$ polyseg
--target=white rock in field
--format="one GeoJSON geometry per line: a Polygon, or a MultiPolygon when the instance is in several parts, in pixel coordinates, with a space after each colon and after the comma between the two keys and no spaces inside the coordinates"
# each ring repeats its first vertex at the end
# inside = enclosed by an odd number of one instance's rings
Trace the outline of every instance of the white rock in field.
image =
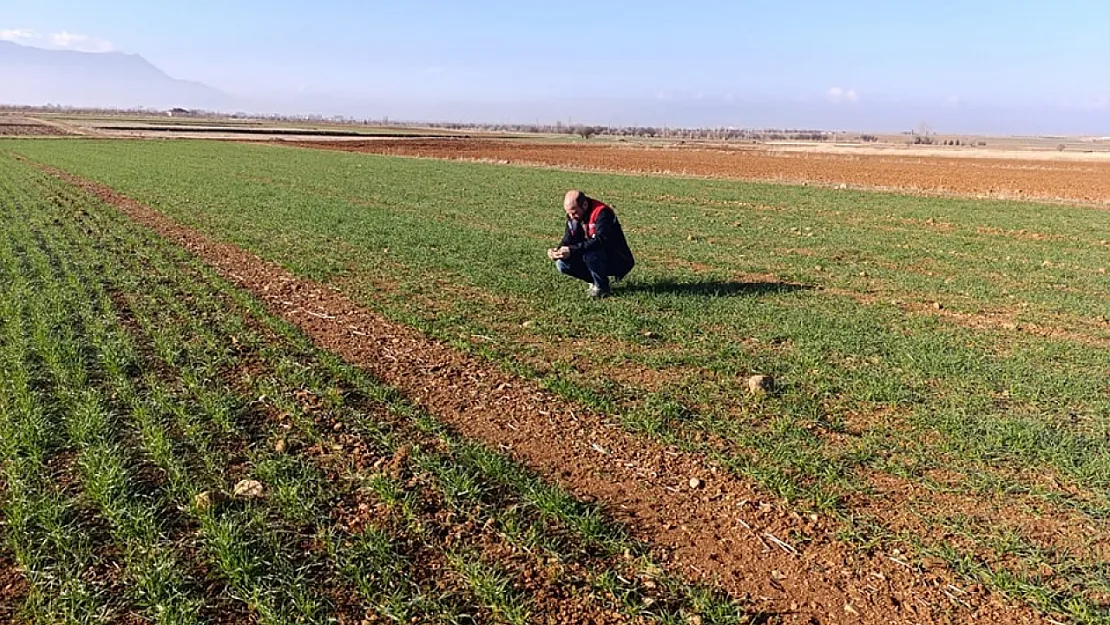
{"type": "Polygon", "coordinates": [[[236,498],[245,499],[254,499],[262,496],[264,490],[261,482],[254,480],[242,480],[235,485],[233,490],[233,494],[236,498]]]}
{"type": "Polygon", "coordinates": [[[747,382],[748,386],[748,390],[750,394],[766,394],[770,392],[774,389],[774,381],[772,377],[767,375],[755,375],[748,378],[747,382]]]}
{"type": "Polygon", "coordinates": [[[689,480],[689,488],[696,490],[702,488],[704,485],[704,480],[695,477],[689,480]]]}

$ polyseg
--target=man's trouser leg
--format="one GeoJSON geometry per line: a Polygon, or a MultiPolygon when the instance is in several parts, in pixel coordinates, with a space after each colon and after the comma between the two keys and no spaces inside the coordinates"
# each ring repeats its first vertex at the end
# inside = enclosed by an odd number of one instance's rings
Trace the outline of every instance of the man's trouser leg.
{"type": "Polygon", "coordinates": [[[556,260],[556,267],[560,273],[588,282],[593,282],[593,277],[581,256],[568,260],[556,260]]]}
{"type": "Polygon", "coordinates": [[[603,250],[586,252],[583,256],[583,261],[591,276],[592,283],[597,286],[600,291],[607,293],[610,291],[610,284],[609,277],[611,273],[608,260],[608,256],[603,250]]]}

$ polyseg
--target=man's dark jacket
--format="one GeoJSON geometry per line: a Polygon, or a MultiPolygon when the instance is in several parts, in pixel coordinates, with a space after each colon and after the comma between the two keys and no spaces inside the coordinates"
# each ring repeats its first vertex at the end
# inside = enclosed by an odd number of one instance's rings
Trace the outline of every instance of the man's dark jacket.
{"type": "Polygon", "coordinates": [[[619,222],[613,209],[591,198],[585,218],[581,221],[568,220],[563,238],[560,246],[570,247],[572,258],[580,257],[590,266],[599,260],[605,264],[607,275],[623,277],[632,270],[635,261],[619,222]],[[588,235],[592,224],[593,237],[588,235]]]}

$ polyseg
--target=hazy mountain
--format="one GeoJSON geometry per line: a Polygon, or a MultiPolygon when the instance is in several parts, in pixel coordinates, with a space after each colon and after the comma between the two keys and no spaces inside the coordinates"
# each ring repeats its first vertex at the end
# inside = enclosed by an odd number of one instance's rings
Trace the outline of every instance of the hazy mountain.
{"type": "Polygon", "coordinates": [[[215,109],[224,109],[232,106],[230,97],[220,91],[199,83],[175,79],[169,76],[140,56],[115,52],[105,53],[91,53],[63,50],[49,50],[24,46],[0,40],[0,104],[41,105],[51,104],[75,106],[132,108],[141,107],[164,109],[173,107],[215,109]]]}
{"type": "Polygon", "coordinates": [[[0,104],[37,105],[51,104],[113,108],[183,108],[230,112],[341,115],[349,117],[414,121],[444,121],[510,123],[578,123],[607,125],[694,126],[728,126],[750,128],[799,128],[877,131],[903,131],[926,125],[940,133],[1110,134],[1110,105],[1105,103],[1085,108],[1027,107],[951,102],[918,103],[855,98],[834,97],[787,101],[700,96],[546,99],[515,98],[509,93],[498,99],[415,98],[400,92],[373,96],[338,93],[303,93],[267,96],[243,94],[232,96],[200,83],[174,79],[138,55],[38,49],[0,40],[0,104]]]}

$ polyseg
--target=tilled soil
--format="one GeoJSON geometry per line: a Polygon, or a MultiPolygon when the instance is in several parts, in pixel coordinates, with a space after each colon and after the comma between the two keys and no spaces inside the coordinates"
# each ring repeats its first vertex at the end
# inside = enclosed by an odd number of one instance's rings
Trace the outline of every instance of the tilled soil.
{"type": "Polygon", "coordinates": [[[37,121],[20,117],[16,117],[0,116],[0,136],[64,136],[70,134],[58,127],[41,123],[37,121]]]}
{"type": "Polygon", "coordinates": [[[826,185],[1004,199],[1033,199],[1103,205],[1110,204],[1110,162],[1087,162],[978,158],[954,158],[939,156],[854,155],[776,151],[746,148],[673,147],[663,148],[606,144],[572,144],[516,142],[476,139],[390,140],[355,142],[289,142],[290,145],[321,149],[436,158],[491,161],[505,164],[534,165],[657,174],[669,174],[826,185]]]}
{"type": "Polygon", "coordinates": [[[583,499],[602,503],[612,516],[627,524],[634,535],[655,547],[656,555],[672,571],[690,579],[714,583],[786,623],[964,623],[976,618],[989,623],[1044,623],[1032,609],[1014,606],[981,586],[959,587],[949,571],[942,568],[923,570],[890,553],[864,553],[836,539],[837,523],[831,519],[799,513],[772,500],[752,484],[718,470],[703,458],[683,454],[626,433],[606,415],[594,414],[540,389],[532,382],[433,341],[407,327],[389,321],[333,289],[296,276],[233,245],[217,242],[101,185],[47,168],[196,254],[233,283],[256,294],[272,313],[299,326],[317,344],[368,370],[462,434],[498,448],[583,499]]]}

